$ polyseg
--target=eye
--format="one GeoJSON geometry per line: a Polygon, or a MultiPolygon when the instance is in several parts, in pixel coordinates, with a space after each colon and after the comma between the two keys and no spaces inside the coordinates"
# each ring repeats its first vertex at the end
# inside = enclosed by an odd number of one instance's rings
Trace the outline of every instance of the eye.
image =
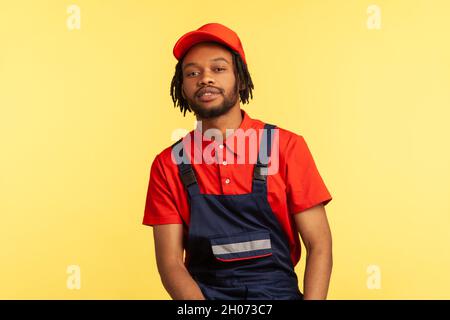
{"type": "Polygon", "coordinates": [[[217,70],[227,70],[224,68],[219,67],[217,68],[215,69],[217,70]]]}

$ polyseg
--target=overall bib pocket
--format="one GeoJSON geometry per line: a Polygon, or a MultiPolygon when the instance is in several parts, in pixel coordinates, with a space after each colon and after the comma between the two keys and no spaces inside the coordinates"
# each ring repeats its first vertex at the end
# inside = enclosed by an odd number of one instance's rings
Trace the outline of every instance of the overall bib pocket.
{"type": "Polygon", "coordinates": [[[225,262],[230,262],[244,260],[255,259],[270,256],[272,255],[272,246],[269,231],[253,231],[249,232],[245,232],[238,234],[210,238],[211,249],[216,259],[225,262]]]}

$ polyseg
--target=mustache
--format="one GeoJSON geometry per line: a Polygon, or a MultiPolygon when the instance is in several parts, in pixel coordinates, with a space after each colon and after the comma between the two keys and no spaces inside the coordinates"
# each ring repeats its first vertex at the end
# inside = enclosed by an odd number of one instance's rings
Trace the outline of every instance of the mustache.
{"type": "Polygon", "coordinates": [[[219,88],[212,86],[207,86],[203,87],[196,92],[196,96],[198,97],[199,96],[206,91],[210,89],[213,89],[211,90],[218,92],[216,93],[222,94],[223,92],[224,91],[220,88],[219,88]]]}

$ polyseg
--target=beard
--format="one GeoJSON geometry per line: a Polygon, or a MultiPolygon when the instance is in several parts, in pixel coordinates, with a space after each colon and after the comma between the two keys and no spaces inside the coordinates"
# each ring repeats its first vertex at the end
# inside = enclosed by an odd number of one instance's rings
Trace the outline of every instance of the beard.
{"type": "Polygon", "coordinates": [[[188,103],[190,107],[193,111],[196,116],[201,119],[209,119],[213,118],[218,117],[227,113],[237,103],[239,98],[237,89],[237,85],[235,85],[234,92],[228,95],[223,94],[223,90],[222,89],[220,95],[224,96],[223,97],[223,102],[217,106],[213,106],[205,107],[201,105],[196,103],[195,100],[187,99],[188,103]]]}

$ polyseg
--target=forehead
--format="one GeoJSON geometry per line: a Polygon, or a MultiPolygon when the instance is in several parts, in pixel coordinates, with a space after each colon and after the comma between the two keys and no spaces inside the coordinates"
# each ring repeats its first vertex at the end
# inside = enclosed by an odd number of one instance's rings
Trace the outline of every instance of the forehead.
{"type": "Polygon", "coordinates": [[[224,62],[225,59],[231,66],[232,62],[232,55],[230,51],[223,46],[217,43],[211,42],[204,42],[192,46],[186,54],[183,60],[183,68],[189,65],[194,65],[207,64],[216,61],[224,62]],[[218,58],[223,58],[224,60],[220,59],[218,58]]]}

